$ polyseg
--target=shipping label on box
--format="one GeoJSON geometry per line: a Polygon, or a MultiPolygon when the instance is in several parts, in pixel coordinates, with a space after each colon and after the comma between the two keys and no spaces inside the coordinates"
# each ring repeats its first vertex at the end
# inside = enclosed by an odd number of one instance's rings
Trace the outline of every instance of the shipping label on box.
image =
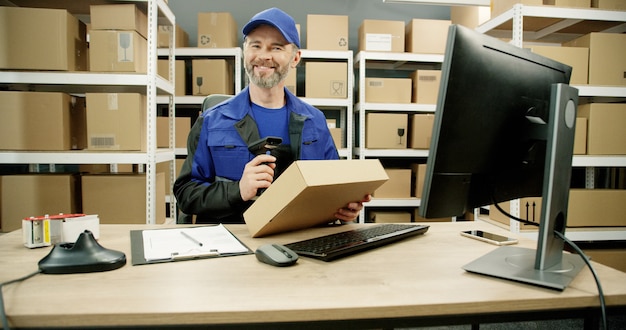
{"type": "Polygon", "coordinates": [[[347,68],[347,63],[343,62],[306,62],[305,67],[305,97],[312,98],[347,98],[347,79],[348,75],[347,68]]]}
{"type": "Polygon", "coordinates": [[[307,49],[320,50],[336,50],[340,51],[344,50],[348,50],[348,45],[349,19],[347,15],[313,15],[309,14],[307,17],[307,49]]]}
{"type": "Polygon", "coordinates": [[[237,47],[238,36],[237,31],[237,25],[231,13],[229,12],[200,12],[198,15],[198,24],[197,47],[204,48],[228,48],[237,47]]]}
{"type": "Polygon", "coordinates": [[[362,200],[366,195],[371,194],[389,178],[379,160],[375,159],[365,160],[302,160],[293,162],[281,175],[244,213],[244,219],[252,237],[260,237],[283,232],[308,228],[326,223],[332,222],[336,219],[334,215],[339,208],[343,207],[349,203],[362,200]]]}

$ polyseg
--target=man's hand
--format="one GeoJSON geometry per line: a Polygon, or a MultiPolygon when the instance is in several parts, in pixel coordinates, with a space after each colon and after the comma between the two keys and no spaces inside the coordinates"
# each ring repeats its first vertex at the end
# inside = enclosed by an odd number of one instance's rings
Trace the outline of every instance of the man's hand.
{"type": "Polygon", "coordinates": [[[366,195],[361,201],[348,203],[346,206],[338,210],[337,211],[334,216],[338,219],[344,221],[355,221],[363,207],[363,203],[371,201],[371,195],[366,195]]]}
{"type": "Polygon", "coordinates": [[[239,182],[240,193],[243,201],[248,201],[255,197],[258,189],[269,187],[273,181],[274,177],[274,172],[276,159],[274,156],[262,154],[257,156],[247,163],[244,169],[241,180],[239,182]]]}

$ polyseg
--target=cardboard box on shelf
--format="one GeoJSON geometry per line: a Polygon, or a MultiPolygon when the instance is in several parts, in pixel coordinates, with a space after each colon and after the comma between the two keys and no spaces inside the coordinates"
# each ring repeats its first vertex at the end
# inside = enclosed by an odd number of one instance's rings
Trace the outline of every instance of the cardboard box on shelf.
{"type": "Polygon", "coordinates": [[[589,49],[585,47],[569,47],[547,46],[542,46],[534,45],[529,48],[533,52],[546,57],[557,61],[572,67],[572,74],[569,83],[573,85],[580,85],[588,83],[589,59],[589,49]]]}
{"type": "Polygon", "coordinates": [[[590,8],[591,6],[591,0],[543,0],[545,5],[552,5],[558,7],[569,7],[590,8]]]}
{"type": "Polygon", "coordinates": [[[419,215],[419,208],[415,208],[414,211],[413,218],[413,222],[417,223],[430,222],[452,222],[453,218],[452,217],[436,218],[424,218],[419,215]]]}
{"type": "Polygon", "coordinates": [[[491,17],[491,8],[484,6],[451,6],[450,10],[450,14],[451,24],[457,24],[465,26],[471,29],[474,29],[490,19],[491,17]]]}
{"type": "Polygon", "coordinates": [[[95,72],[124,72],[147,73],[147,40],[135,31],[99,30],[91,30],[90,34],[89,63],[90,71],[95,72]]]}
{"type": "Polygon", "coordinates": [[[359,36],[359,51],[373,51],[396,52],[404,52],[405,48],[405,21],[386,20],[364,19],[358,30],[359,36]]]}
{"type": "Polygon", "coordinates": [[[312,98],[347,98],[347,84],[348,70],[346,62],[305,62],[305,97],[312,98]]]}
{"type": "MultiPolygon", "coordinates": [[[[174,81],[175,87],[175,96],[184,96],[186,91],[186,75],[185,60],[175,60],[175,77],[174,81]]],[[[157,63],[157,73],[165,79],[169,81],[169,61],[165,60],[159,59],[157,63]]]]}
{"type": "MultiPolygon", "coordinates": [[[[187,144],[187,138],[189,134],[191,126],[191,117],[175,117],[174,124],[175,122],[175,148],[186,148],[187,144]]],[[[169,148],[169,118],[167,117],[157,116],[157,148],[169,148]]]]}
{"type": "Polygon", "coordinates": [[[396,113],[366,113],[365,142],[365,148],[378,149],[405,149],[407,146],[408,124],[408,114],[396,113]]]}
{"type": "Polygon", "coordinates": [[[88,150],[111,150],[146,151],[146,113],[147,107],[146,100],[146,96],[138,93],[86,93],[87,110],[87,124],[88,150]]]}
{"type": "Polygon", "coordinates": [[[591,7],[601,9],[626,11],[626,3],[622,0],[591,0],[591,7]]]}
{"type": "MultiPolygon", "coordinates": [[[[528,197],[519,199],[519,212],[518,216],[523,219],[540,224],[541,219],[542,197],[528,197]]],[[[491,205],[489,209],[489,218],[506,225],[510,225],[510,219],[498,210],[495,206],[491,205]]],[[[509,201],[497,204],[506,212],[511,213],[511,202],[509,201]]],[[[520,229],[525,230],[537,230],[537,226],[520,223],[520,229]]]]}
{"type": "Polygon", "coordinates": [[[307,228],[334,221],[334,215],[337,210],[351,202],[358,201],[368,194],[372,193],[389,178],[378,159],[367,159],[365,160],[313,160],[295,161],[281,175],[248,209],[243,215],[248,229],[252,237],[260,237],[282,232],[307,228]]]}
{"type": "Polygon", "coordinates": [[[143,11],[135,4],[130,3],[126,4],[121,3],[117,4],[106,4],[90,5],[90,22],[92,30],[117,30],[136,31],[142,36],[147,39],[148,35],[148,21],[147,14],[143,11]]]}
{"type": "Polygon", "coordinates": [[[197,47],[204,48],[227,48],[238,47],[238,33],[237,24],[230,12],[199,12],[197,18],[198,26],[197,47]]]}
{"type": "Polygon", "coordinates": [[[411,169],[393,168],[387,168],[385,171],[390,179],[376,189],[376,190],[371,196],[375,198],[411,198],[411,169]]]}
{"type": "Polygon", "coordinates": [[[626,272],[626,249],[621,248],[596,248],[590,247],[584,249],[585,254],[589,257],[594,261],[616,269],[623,272],[626,272]]]}
{"type": "Polygon", "coordinates": [[[589,64],[588,83],[591,85],[615,85],[626,86],[626,75],[623,73],[626,72],[626,34],[620,33],[597,33],[593,32],[563,44],[566,46],[575,47],[584,47],[589,48],[589,64]]]}
{"type": "Polygon", "coordinates": [[[194,59],[192,62],[192,95],[206,96],[212,94],[224,94],[233,95],[234,93],[233,69],[228,61],[224,59],[194,59]]]}
{"type": "Polygon", "coordinates": [[[406,24],[405,31],[405,52],[427,54],[444,54],[446,46],[448,31],[448,29],[451,24],[451,20],[419,19],[412,19],[406,24]]]}
{"type": "Polygon", "coordinates": [[[22,218],[50,214],[57,214],[61,213],[72,214],[80,211],[80,200],[77,195],[80,190],[78,178],[76,174],[17,174],[0,176],[0,230],[7,232],[22,228],[22,218]]]}
{"type": "MultiPolygon", "coordinates": [[[[168,48],[170,43],[170,31],[172,30],[172,26],[168,25],[158,25],[157,40],[157,48],[168,48]]],[[[187,33],[184,29],[177,24],[174,29],[175,37],[175,43],[174,47],[176,48],[189,47],[189,37],[187,33]]]]}
{"type": "Polygon", "coordinates": [[[66,10],[58,9],[32,8],[0,6],[0,15],[3,27],[0,31],[0,45],[4,45],[0,51],[0,69],[83,71],[87,70],[87,53],[86,30],[85,24],[80,21],[66,10]]]}
{"type": "MultiPolygon", "coordinates": [[[[103,174],[87,174],[82,176],[82,197],[83,213],[99,215],[101,224],[145,224],[147,219],[146,202],[146,174],[132,174],[128,173],[118,174],[103,174]]],[[[165,223],[165,173],[158,172],[155,181],[156,193],[151,202],[156,204],[156,224],[165,223]]]]}
{"type": "Polygon", "coordinates": [[[413,196],[417,198],[421,198],[422,196],[425,178],[427,166],[427,164],[421,164],[416,163],[412,164],[411,163],[412,177],[411,179],[413,187],[413,196]]]}
{"type": "Polygon", "coordinates": [[[590,103],[578,107],[578,116],[587,119],[587,154],[592,155],[626,155],[626,130],[623,129],[626,124],[626,103],[590,103]]]}
{"type": "Polygon", "coordinates": [[[372,78],[365,78],[365,96],[366,102],[383,103],[411,103],[412,93],[412,80],[409,78],[372,78]]]}
{"type": "Polygon", "coordinates": [[[438,96],[441,79],[441,70],[416,70],[411,75],[413,87],[412,100],[413,103],[424,104],[436,104],[438,100],[438,96]]]}
{"type": "MultiPolygon", "coordinates": [[[[165,173],[164,174],[164,181],[168,192],[173,191],[173,187],[170,186],[170,182],[171,178],[170,171],[169,162],[164,162],[160,163],[157,163],[156,168],[157,166],[157,172],[165,173]]],[[[177,178],[180,172],[185,159],[175,159],[175,169],[173,174],[174,176],[174,180],[177,178]]]]}
{"type": "Polygon", "coordinates": [[[336,50],[341,51],[348,50],[349,32],[349,19],[347,15],[317,15],[309,14],[307,17],[307,49],[318,50],[336,50]]]}
{"type": "Polygon", "coordinates": [[[543,0],[492,0],[491,3],[491,18],[501,14],[506,11],[511,9],[514,5],[520,3],[524,5],[533,6],[539,6],[543,5],[543,0]]]}
{"type": "Polygon", "coordinates": [[[47,92],[0,91],[0,149],[11,150],[36,150],[59,151],[82,147],[84,147],[84,131],[81,132],[80,127],[85,125],[84,120],[84,107],[82,112],[79,108],[81,104],[78,100],[73,106],[73,97],[65,93],[47,92]]]}
{"type": "Polygon", "coordinates": [[[411,114],[409,121],[409,132],[408,147],[414,149],[429,149],[432,136],[433,127],[434,123],[434,114],[411,114]]]}
{"type": "Polygon", "coordinates": [[[578,117],[576,118],[575,129],[574,146],[573,155],[585,155],[587,152],[587,118],[578,117]]]}
{"type": "Polygon", "coordinates": [[[298,67],[290,69],[290,70],[286,78],[285,79],[285,86],[292,94],[297,95],[298,90],[297,83],[297,75],[298,67]]]}
{"type": "Polygon", "coordinates": [[[616,189],[571,189],[569,195],[567,227],[601,227],[626,226],[626,218],[623,217],[626,212],[626,190],[616,189]]]}
{"type": "Polygon", "coordinates": [[[378,223],[411,223],[411,213],[406,211],[380,211],[376,210],[378,211],[373,211],[369,212],[369,218],[371,222],[378,223]]]}

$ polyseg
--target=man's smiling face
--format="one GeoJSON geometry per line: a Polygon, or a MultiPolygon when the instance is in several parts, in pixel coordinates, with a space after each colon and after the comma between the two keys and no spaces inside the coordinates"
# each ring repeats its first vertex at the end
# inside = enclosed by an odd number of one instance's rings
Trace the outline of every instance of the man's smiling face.
{"type": "Polygon", "coordinates": [[[297,49],[294,45],[290,44],[276,28],[268,25],[260,25],[247,36],[244,43],[244,67],[247,75],[251,83],[263,88],[273,88],[286,78],[291,67],[295,67],[297,63],[297,49]]]}

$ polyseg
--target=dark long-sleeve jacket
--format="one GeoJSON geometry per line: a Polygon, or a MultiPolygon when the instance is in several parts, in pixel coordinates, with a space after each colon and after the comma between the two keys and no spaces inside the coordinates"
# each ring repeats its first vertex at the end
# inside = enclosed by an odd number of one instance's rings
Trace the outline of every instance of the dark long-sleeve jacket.
{"type": "MultiPolygon", "coordinates": [[[[248,145],[260,138],[257,125],[252,116],[251,104],[248,87],[230,99],[204,112],[194,124],[190,132],[187,143],[188,154],[174,186],[174,192],[180,210],[187,214],[196,214],[198,223],[243,223],[242,215],[252,202],[244,202],[240,196],[239,184],[245,164],[255,157],[248,149],[248,145]]],[[[287,108],[290,114],[289,131],[292,159],[308,160],[319,159],[338,159],[338,153],[329,131],[324,114],[314,107],[302,101],[285,89],[287,108]]]]}

